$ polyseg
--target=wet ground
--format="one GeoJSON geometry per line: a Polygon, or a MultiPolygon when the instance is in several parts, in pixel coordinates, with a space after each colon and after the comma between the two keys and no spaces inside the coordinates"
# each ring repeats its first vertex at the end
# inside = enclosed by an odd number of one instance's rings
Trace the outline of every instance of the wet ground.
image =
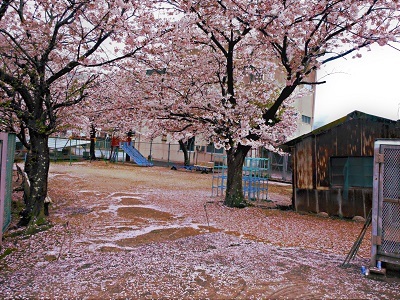
{"type": "Polygon", "coordinates": [[[290,204],[290,186],[270,183],[269,202],[242,209],[226,208],[219,198],[211,197],[212,174],[202,174],[198,172],[176,171],[161,167],[140,168],[127,164],[110,164],[103,162],[86,163],[59,163],[51,165],[49,185],[50,195],[55,203],[51,208],[51,221],[55,227],[27,238],[10,236],[3,241],[0,263],[0,297],[7,299],[23,298],[72,299],[265,299],[273,298],[292,299],[338,299],[394,299],[400,297],[400,285],[397,277],[390,276],[364,277],[360,271],[361,266],[369,264],[369,232],[361,247],[358,256],[344,269],[341,265],[362,227],[362,223],[274,209],[276,205],[290,204]]]}

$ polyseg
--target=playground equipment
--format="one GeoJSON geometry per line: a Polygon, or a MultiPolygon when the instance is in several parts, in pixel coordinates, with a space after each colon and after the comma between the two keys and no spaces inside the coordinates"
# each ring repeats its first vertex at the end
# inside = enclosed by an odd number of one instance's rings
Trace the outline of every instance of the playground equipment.
{"type": "MultiPolygon", "coordinates": [[[[253,201],[267,200],[268,188],[268,180],[269,160],[266,158],[253,158],[249,157],[245,159],[242,178],[243,182],[243,192],[245,199],[253,201]]],[[[212,196],[223,196],[226,190],[227,172],[226,157],[224,157],[220,165],[216,165],[213,170],[212,187],[212,196]]]]}
{"type": "Polygon", "coordinates": [[[122,143],[121,144],[121,149],[128,155],[132,158],[134,162],[140,166],[153,166],[153,163],[149,162],[139,151],[130,144],[128,142],[124,142],[122,143]]]}

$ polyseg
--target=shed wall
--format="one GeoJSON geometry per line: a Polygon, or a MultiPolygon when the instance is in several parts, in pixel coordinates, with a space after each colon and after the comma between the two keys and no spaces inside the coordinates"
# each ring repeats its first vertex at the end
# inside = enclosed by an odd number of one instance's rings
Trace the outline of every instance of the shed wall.
{"type": "Polygon", "coordinates": [[[298,211],[318,213],[323,212],[333,215],[347,218],[351,218],[355,216],[361,216],[365,218],[367,217],[368,213],[372,206],[372,189],[368,188],[349,189],[347,193],[347,199],[343,199],[343,189],[337,189],[333,188],[328,190],[304,189],[296,189],[296,210],[298,211]]]}
{"type": "Polygon", "coordinates": [[[304,189],[313,189],[313,161],[314,157],[313,152],[313,138],[309,138],[304,140],[297,145],[295,149],[295,153],[294,154],[296,158],[295,168],[294,172],[296,172],[296,182],[293,184],[296,184],[296,187],[304,189]]]}
{"type": "Polygon", "coordinates": [[[292,153],[295,157],[293,160],[294,165],[293,170],[297,172],[293,186],[295,193],[295,206],[297,211],[318,212],[326,212],[330,215],[336,215],[350,218],[357,215],[366,217],[372,205],[372,188],[351,188],[346,191],[346,197],[343,197],[343,188],[333,188],[330,183],[330,158],[336,156],[373,156],[375,139],[384,138],[400,138],[400,132],[395,122],[384,122],[373,119],[357,118],[345,122],[318,134],[308,136],[296,143],[292,153]]]}
{"type": "Polygon", "coordinates": [[[317,188],[329,187],[329,161],[331,156],[336,155],[337,149],[337,144],[336,129],[329,131],[329,134],[323,134],[316,136],[315,140],[316,142],[316,166],[317,188]]]}

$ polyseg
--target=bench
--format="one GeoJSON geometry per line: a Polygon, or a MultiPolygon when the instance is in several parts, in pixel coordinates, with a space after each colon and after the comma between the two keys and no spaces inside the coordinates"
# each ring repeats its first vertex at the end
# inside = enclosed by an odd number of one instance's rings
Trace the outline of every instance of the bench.
{"type": "MultiPolygon", "coordinates": [[[[16,164],[16,165],[18,176],[21,175],[22,177],[22,183],[21,183],[24,193],[24,199],[26,205],[26,200],[30,195],[30,182],[27,173],[24,171],[16,164]]],[[[49,214],[48,210],[49,206],[49,205],[53,203],[52,199],[47,195],[44,201],[44,212],[47,217],[49,214]]]]}
{"type": "Polygon", "coordinates": [[[214,166],[214,162],[205,162],[195,165],[194,166],[195,170],[197,171],[201,171],[203,173],[207,173],[213,170],[214,166]]]}

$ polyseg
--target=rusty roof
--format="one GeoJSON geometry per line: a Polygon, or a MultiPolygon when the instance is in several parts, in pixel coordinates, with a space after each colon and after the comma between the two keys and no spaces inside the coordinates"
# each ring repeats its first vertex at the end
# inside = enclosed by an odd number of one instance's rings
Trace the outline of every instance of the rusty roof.
{"type": "Polygon", "coordinates": [[[358,119],[364,119],[369,120],[375,122],[390,123],[394,124],[398,122],[398,121],[393,120],[373,115],[369,114],[356,110],[336,120],[323,126],[319,127],[308,133],[286,142],[282,146],[283,151],[287,151],[289,147],[294,145],[306,138],[310,136],[314,136],[322,134],[328,131],[333,128],[345,123],[351,120],[358,119]]]}

